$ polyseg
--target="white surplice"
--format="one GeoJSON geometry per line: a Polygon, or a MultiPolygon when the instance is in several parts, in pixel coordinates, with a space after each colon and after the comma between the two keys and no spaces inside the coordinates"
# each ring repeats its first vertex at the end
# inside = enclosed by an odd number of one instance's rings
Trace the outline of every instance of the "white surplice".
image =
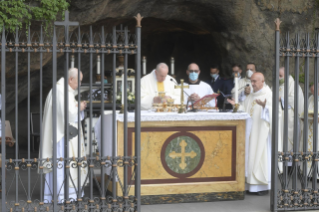
{"type": "Polygon", "coordinates": [[[251,116],[252,120],[252,126],[249,137],[249,142],[246,146],[246,162],[245,166],[246,170],[245,174],[246,176],[246,190],[249,190],[251,192],[256,192],[264,190],[269,190],[271,185],[271,132],[272,110],[272,92],[268,86],[264,85],[264,87],[260,90],[247,96],[240,108],[246,112],[251,116]],[[266,100],[266,104],[265,108],[263,108],[255,102],[258,99],[262,101],[266,100]]]}
{"type": "MultiPolygon", "coordinates": [[[[308,119],[308,141],[307,139],[308,145],[308,150],[309,152],[313,152],[313,124],[314,120],[312,119],[308,119]]],[[[314,97],[312,94],[309,98],[308,104],[309,104],[308,108],[308,112],[314,112],[314,97]]],[[[312,165],[312,164],[313,163],[309,162],[307,164],[307,168],[308,176],[312,165]]],[[[318,133],[319,131],[319,123],[318,125],[318,133]]],[[[318,142],[317,140],[317,144],[318,146],[318,142]]],[[[319,110],[319,105],[318,108],[319,110]]],[[[319,137],[318,138],[319,140],[319,137]]],[[[318,176],[319,178],[319,175],[318,176]]]]}
{"type": "MultiPolygon", "coordinates": [[[[56,119],[57,123],[56,127],[57,131],[57,139],[53,143],[52,108],[53,103],[52,98],[52,89],[49,93],[46,99],[43,118],[43,139],[40,146],[39,158],[53,158],[53,145],[57,145],[57,158],[64,157],[64,116],[65,113],[64,108],[64,78],[62,78],[57,82],[56,91],[56,119]]],[[[75,91],[68,85],[68,95],[69,99],[68,104],[69,124],[78,129],[78,109],[77,102],[75,99],[75,91]]],[[[52,162],[44,162],[43,167],[43,173],[46,174],[46,179],[44,193],[44,198],[46,202],[52,200],[53,190],[53,181],[52,162]]],[[[69,157],[73,157],[78,158],[78,147],[81,148],[81,154],[79,157],[85,157],[85,152],[84,137],[83,139],[82,129],[78,130],[80,136],[80,147],[78,145],[78,135],[69,140],[69,157]]],[[[70,172],[69,187],[70,198],[76,199],[77,195],[73,195],[78,188],[78,170],[76,161],[70,161],[70,172]]],[[[57,173],[58,177],[57,182],[58,199],[60,203],[64,199],[64,183],[65,179],[63,163],[59,162],[60,166],[58,166],[57,173]]],[[[87,166],[83,161],[83,168],[80,168],[81,178],[81,189],[87,184],[86,177],[88,173],[87,166]]],[[[84,119],[83,113],[81,118],[84,119]]]]}
{"type": "MultiPolygon", "coordinates": [[[[213,94],[214,92],[210,85],[202,81],[201,81],[197,84],[184,84],[189,85],[189,88],[185,88],[184,90],[187,95],[184,94],[184,103],[186,104],[189,96],[195,93],[199,95],[200,98],[204,97],[204,96],[213,94]]],[[[214,99],[209,102],[209,103],[211,107],[215,107],[215,99],[214,99]]]]}
{"type": "MultiPolygon", "coordinates": [[[[294,124],[294,100],[295,102],[294,93],[294,87],[295,89],[294,82],[295,82],[292,76],[289,75],[288,97],[288,151],[292,151],[293,149],[294,124]]],[[[279,104],[280,104],[279,109],[281,111],[282,115],[280,119],[279,120],[279,134],[280,136],[283,141],[284,123],[284,84],[283,84],[279,86],[279,97],[281,98],[279,104]]],[[[298,108],[298,112],[299,116],[303,113],[304,109],[304,95],[299,85],[298,87],[299,91],[298,108]]],[[[299,127],[295,130],[301,130],[300,125],[300,120],[298,116],[298,123],[299,127]]],[[[281,152],[283,151],[283,146],[278,146],[278,151],[281,152]]],[[[299,139],[299,146],[301,145],[300,138],[299,139]]]]}
{"type": "MultiPolygon", "coordinates": [[[[154,97],[158,96],[157,81],[154,69],[151,73],[145,76],[141,79],[141,109],[143,110],[147,110],[151,109],[154,97]]],[[[180,102],[180,95],[181,91],[180,89],[176,89],[173,87],[177,84],[174,78],[168,75],[167,75],[164,81],[164,85],[165,93],[166,96],[169,96],[174,99],[174,104],[179,104],[180,102]]]]}

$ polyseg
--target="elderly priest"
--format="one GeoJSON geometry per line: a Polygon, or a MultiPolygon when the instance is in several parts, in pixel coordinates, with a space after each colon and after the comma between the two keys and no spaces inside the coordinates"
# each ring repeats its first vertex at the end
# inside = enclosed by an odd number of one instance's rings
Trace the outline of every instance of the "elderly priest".
{"type": "MultiPolygon", "coordinates": [[[[65,158],[64,151],[65,143],[69,142],[69,158],[75,157],[76,158],[85,156],[85,149],[82,131],[77,129],[78,127],[78,103],[75,99],[75,92],[78,86],[78,77],[79,73],[82,81],[83,76],[82,73],[76,68],[71,68],[68,72],[68,86],[65,90],[65,79],[61,78],[56,85],[56,102],[53,102],[53,98],[52,89],[49,93],[46,99],[43,120],[43,140],[40,145],[40,149],[39,158],[53,158],[53,146],[56,145],[57,149],[57,158],[65,158]],[[81,144],[78,147],[78,136],[70,137],[69,141],[65,141],[65,113],[68,113],[70,127],[76,128],[80,135],[81,144]],[[52,126],[52,109],[53,105],[56,105],[56,126],[52,126]],[[65,111],[64,101],[65,95],[64,91],[68,92],[68,111],[65,111]],[[57,132],[55,141],[53,141],[53,128],[56,127],[57,132]],[[80,148],[81,155],[78,157],[78,148],[80,148]]],[[[57,170],[57,197],[59,204],[68,199],[64,195],[64,190],[65,180],[69,180],[69,199],[77,200],[82,198],[77,196],[78,184],[78,167],[75,161],[70,161],[70,179],[65,179],[64,167],[65,163],[63,161],[59,161],[57,170]]],[[[53,198],[53,194],[54,178],[52,169],[53,165],[53,161],[39,165],[39,173],[42,168],[45,175],[44,201],[50,203],[53,198]]],[[[81,187],[84,187],[85,180],[88,172],[86,166],[83,166],[80,171],[81,175],[81,187]]],[[[86,107],[86,102],[80,102],[80,111],[83,111],[86,107]]],[[[81,113],[83,119],[83,112],[82,114],[81,113]]]]}
{"type": "MultiPolygon", "coordinates": [[[[248,113],[252,119],[252,126],[249,138],[249,143],[246,147],[246,190],[253,192],[257,192],[257,195],[263,195],[267,194],[270,188],[271,174],[271,131],[272,109],[272,90],[266,85],[264,85],[264,77],[262,73],[254,73],[251,77],[251,84],[254,92],[247,96],[242,105],[240,105],[240,109],[248,113]]],[[[232,100],[227,100],[233,105],[236,103],[232,100]]]]}
{"type": "MultiPolygon", "coordinates": [[[[199,80],[200,70],[198,65],[194,63],[191,63],[188,67],[187,71],[186,72],[188,76],[189,80],[189,88],[185,89],[184,90],[187,96],[188,97],[184,99],[186,105],[187,101],[193,101],[193,102],[198,100],[206,95],[209,95],[214,93],[214,92],[210,85],[204,82],[199,80]]],[[[213,107],[215,107],[215,100],[211,100],[209,104],[213,107]]]]}
{"type": "Polygon", "coordinates": [[[142,110],[146,110],[151,109],[153,103],[160,103],[162,100],[162,98],[158,96],[160,92],[165,92],[165,96],[163,100],[171,98],[174,99],[175,104],[181,103],[180,102],[180,89],[176,89],[174,88],[177,83],[176,82],[174,78],[168,75],[169,68],[168,67],[165,63],[159,63],[156,67],[156,69],[154,70],[149,74],[145,76],[141,79],[141,108],[142,110]]]}
{"type": "MultiPolygon", "coordinates": [[[[288,93],[288,151],[293,151],[293,145],[294,125],[294,101],[295,97],[294,96],[295,82],[292,76],[290,75],[287,77],[289,78],[288,93]]],[[[281,135],[283,141],[284,127],[284,83],[286,78],[285,75],[285,70],[282,66],[279,70],[279,99],[280,105],[279,110],[280,110],[282,114],[281,119],[279,119],[279,135],[281,135]]],[[[304,109],[304,96],[300,86],[298,85],[299,96],[298,101],[298,112],[299,116],[303,113],[304,109]]],[[[281,143],[278,147],[278,151],[282,152],[283,150],[283,144],[281,143]]],[[[299,122],[299,126],[296,130],[300,130],[300,122],[299,122]]],[[[299,120],[300,121],[299,118],[298,116],[298,122],[299,120]]],[[[298,141],[299,143],[299,138],[298,141]]]]}

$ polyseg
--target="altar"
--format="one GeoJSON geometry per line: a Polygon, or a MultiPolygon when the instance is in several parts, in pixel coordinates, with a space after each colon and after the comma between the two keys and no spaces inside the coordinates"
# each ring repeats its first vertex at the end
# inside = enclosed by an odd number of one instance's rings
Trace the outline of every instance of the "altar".
{"type": "MultiPolygon", "coordinates": [[[[141,116],[141,196],[142,204],[176,203],[185,202],[227,200],[237,200],[244,199],[245,191],[245,147],[249,134],[251,119],[247,113],[230,113],[202,112],[181,114],[173,113],[155,113],[142,111],[141,116]]],[[[105,111],[104,116],[100,117],[95,126],[96,136],[99,148],[101,130],[100,119],[104,118],[104,149],[100,150],[106,156],[112,156],[112,112],[105,111]]],[[[117,122],[116,137],[117,144],[116,151],[118,155],[123,155],[123,114],[116,113],[117,122]]],[[[129,155],[134,155],[134,113],[128,113],[128,148],[129,155]]],[[[123,178],[123,168],[118,167],[117,193],[122,193],[120,184],[123,178]]],[[[129,182],[132,187],[129,195],[134,195],[134,182],[129,182]]],[[[106,176],[110,175],[111,168],[106,168],[106,176]]],[[[129,170],[130,177],[133,170],[129,170]]],[[[111,191],[111,185],[107,188],[111,191]]]]}

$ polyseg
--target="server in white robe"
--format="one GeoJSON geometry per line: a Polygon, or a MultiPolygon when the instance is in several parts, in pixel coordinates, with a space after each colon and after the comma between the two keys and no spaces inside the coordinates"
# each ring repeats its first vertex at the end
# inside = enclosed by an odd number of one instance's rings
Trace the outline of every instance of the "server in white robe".
{"type": "Polygon", "coordinates": [[[174,78],[168,75],[168,70],[169,70],[168,66],[164,63],[159,63],[161,64],[158,64],[155,70],[154,70],[149,74],[145,76],[141,79],[141,109],[144,110],[148,110],[152,108],[152,104],[155,103],[159,103],[163,100],[159,97],[159,92],[165,92],[165,99],[171,98],[174,99],[174,104],[179,104],[180,102],[180,89],[176,89],[173,87],[177,84],[174,78]]]}
{"type": "MultiPolygon", "coordinates": [[[[295,86],[295,82],[292,76],[289,75],[288,98],[288,151],[292,151],[293,149],[294,125],[294,105],[295,97],[294,92],[295,86]]],[[[280,110],[282,114],[281,119],[279,119],[279,134],[283,141],[284,129],[284,90],[285,72],[284,67],[279,68],[279,103],[280,105],[279,110],[280,110]]],[[[300,130],[298,131],[301,132],[300,121],[301,121],[299,117],[303,112],[304,110],[304,96],[300,86],[298,85],[299,92],[298,107],[298,114],[299,114],[298,118],[299,126],[296,130],[300,130]]],[[[278,149],[279,153],[283,151],[283,144],[279,144],[278,149]]],[[[300,142],[300,137],[298,141],[299,145],[299,149],[302,142],[300,142]]],[[[298,134],[301,135],[301,133],[298,134]]],[[[300,149],[297,150],[300,151],[300,149]]]]}
{"type": "MultiPolygon", "coordinates": [[[[251,77],[253,91],[240,106],[239,110],[243,110],[251,116],[252,120],[252,125],[249,138],[249,143],[246,144],[246,162],[245,166],[246,184],[246,190],[253,192],[257,192],[258,195],[266,195],[271,186],[271,137],[272,115],[272,90],[266,85],[264,85],[264,77],[262,73],[254,73],[251,77]]],[[[236,103],[232,100],[228,100],[232,104],[236,103]]]]}
{"type": "MultiPolygon", "coordinates": [[[[191,63],[188,67],[187,71],[186,72],[188,76],[189,80],[188,81],[189,88],[185,88],[184,91],[186,95],[186,99],[184,96],[184,101],[185,105],[188,101],[192,101],[194,102],[207,95],[210,95],[214,93],[214,92],[210,85],[204,82],[199,80],[200,70],[199,66],[195,63],[191,63]]],[[[215,99],[209,102],[209,103],[211,107],[215,107],[215,99]]]]}
{"type": "MultiPolygon", "coordinates": [[[[56,89],[56,102],[53,102],[52,89],[49,93],[46,99],[43,118],[43,139],[40,146],[39,158],[46,158],[50,159],[53,158],[53,146],[57,145],[57,158],[65,158],[64,149],[65,142],[69,142],[69,157],[74,157],[76,158],[85,156],[85,149],[82,129],[78,129],[79,135],[72,138],[68,141],[65,141],[64,136],[65,117],[64,116],[65,112],[64,99],[64,78],[62,78],[57,82],[56,89]],[[52,106],[56,104],[56,116],[57,126],[52,126],[52,106]],[[57,134],[56,141],[53,141],[53,128],[56,127],[57,134]],[[81,143],[78,147],[78,136],[80,136],[81,143]],[[78,148],[80,148],[81,155],[78,155],[78,148]]],[[[77,129],[78,127],[78,103],[75,98],[75,91],[78,86],[78,77],[79,71],[75,68],[71,68],[69,71],[68,87],[66,90],[69,99],[68,106],[69,124],[77,129]]],[[[45,175],[44,202],[49,204],[53,198],[53,168],[52,160],[48,162],[46,160],[42,166],[39,162],[39,166],[38,173],[42,168],[45,175]]],[[[76,200],[79,198],[76,191],[78,190],[78,168],[76,161],[70,161],[70,173],[69,186],[69,200],[76,200]]],[[[64,190],[65,180],[64,165],[63,161],[59,161],[57,171],[57,194],[58,202],[61,203],[68,199],[64,195],[64,190]]],[[[88,172],[86,164],[85,164],[80,168],[81,178],[81,189],[87,184],[86,177],[88,172]]],[[[86,102],[81,102],[80,109],[82,112],[86,106],[86,102]]],[[[81,81],[82,79],[82,73],[80,72],[81,81]]],[[[83,111],[81,115],[83,119],[83,111]]],[[[82,191],[82,197],[84,194],[82,191]]]]}
{"type": "MultiPolygon", "coordinates": [[[[238,100],[239,104],[242,104],[246,97],[247,96],[253,91],[251,83],[251,78],[252,74],[256,72],[256,68],[255,64],[251,63],[248,63],[246,67],[246,76],[243,78],[239,79],[238,84],[238,100]]],[[[235,85],[231,92],[234,99],[235,93],[235,85]]]]}
{"type": "MultiPolygon", "coordinates": [[[[313,127],[313,119],[308,118],[308,141],[307,139],[308,145],[308,150],[309,152],[313,152],[313,138],[314,134],[313,127]]],[[[311,89],[310,89],[312,94],[309,98],[308,104],[308,113],[314,113],[314,100],[315,102],[314,95],[314,85],[312,85],[311,89]]],[[[313,163],[309,162],[307,164],[307,169],[308,175],[309,177],[310,171],[312,164],[313,163]]],[[[319,124],[318,126],[318,133],[319,131],[319,124]]],[[[319,117],[318,120],[319,122],[319,117]]],[[[319,89],[318,90],[319,92],[319,89]]],[[[319,101],[319,98],[318,99],[319,101]]]]}

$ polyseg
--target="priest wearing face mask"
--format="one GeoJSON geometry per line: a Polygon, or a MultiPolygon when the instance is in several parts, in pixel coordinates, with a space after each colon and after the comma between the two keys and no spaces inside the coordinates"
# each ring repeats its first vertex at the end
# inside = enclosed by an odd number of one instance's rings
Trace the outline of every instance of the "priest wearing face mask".
{"type": "MultiPolygon", "coordinates": [[[[239,103],[242,103],[245,99],[252,91],[252,87],[250,77],[251,79],[252,74],[256,72],[256,67],[254,63],[248,63],[246,67],[246,74],[245,78],[241,78],[238,82],[239,85],[238,86],[239,91],[238,92],[238,99],[239,103]]],[[[234,87],[231,92],[234,99],[235,91],[235,87],[234,87]]]]}
{"type": "Polygon", "coordinates": [[[235,78],[235,74],[237,73],[239,81],[241,78],[242,70],[241,65],[237,64],[233,64],[232,67],[232,78],[235,78]]]}
{"type": "MultiPolygon", "coordinates": [[[[299,125],[298,129],[294,129],[294,94],[295,82],[292,76],[290,75],[287,77],[289,78],[288,93],[288,151],[292,151],[293,149],[293,140],[294,130],[301,130],[300,126],[299,125]]],[[[282,66],[279,70],[279,103],[280,105],[279,110],[281,111],[282,115],[280,119],[279,120],[279,135],[281,135],[283,140],[284,126],[284,83],[286,78],[285,75],[285,70],[282,66]]],[[[300,86],[298,85],[299,94],[298,105],[298,112],[299,116],[303,113],[304,109],[304,96],[300,86]]],[[[282,152],[283,150],[283,144],[279,144],[278,149],[278,151],[282,152]]],[[[299,122],[301,121],[300,119],[299,122]]],[[[299,145],[301,144],[300,142],[299,145]]]]}
{"type": "Polygon", "coordinates": [[[173,87],[177,84],[174,78],[168,75],[169,68],[168,67],[165,63],[159,63],[153,71],[149,74],[145,76],[141,79],[141,108],[142,110],[146,110],[151,109],[153,103],[160,103],[170,98],[174,99],[174,104],[179,104],[180,102],[180,89],[176,89],[173,87]],[[159,96],[159,92],[165,92],[165,96],[163,100],[159,96]]]}
{"type": "MultiPolygon", "coordinates": [[[[263,195],[267,194],[270,188],[271,176],[271,138],[272,116],[272,91],[268,86],[264,84],[264,77],[262,73],[254,73],[251,77],[251,82],[253,91],[244,101],[240,106],[239,110],[242,110],[248,113],[252,119],[252,127],[249,136],[249,140],[246,144],[246,162],[245,166],[246,184],[246,189],[250,192],[256,192],[257,195],[263,195]]],[[[233,105],[235,104],[234,100],[227,100],[233,105]]]]}
{"type": "MultiPolygon", "coordinates": [[[[184,90],[186,94],[187,98],[184,98],[185,104],[189,101],[190,101],[194,102],[207,95],[213,94],[214,92],[210,85],[204,82],[199,80],[200,70],[198,65],[194,63],[191,63],[188,67],[187,71],[186,72],[188,76],[188,80],[189,88],[185,89],[184,90]]],[[[209,102],[209,103],[211,107],[215,107],[215,100],[213,100],[209,102]]]]}

